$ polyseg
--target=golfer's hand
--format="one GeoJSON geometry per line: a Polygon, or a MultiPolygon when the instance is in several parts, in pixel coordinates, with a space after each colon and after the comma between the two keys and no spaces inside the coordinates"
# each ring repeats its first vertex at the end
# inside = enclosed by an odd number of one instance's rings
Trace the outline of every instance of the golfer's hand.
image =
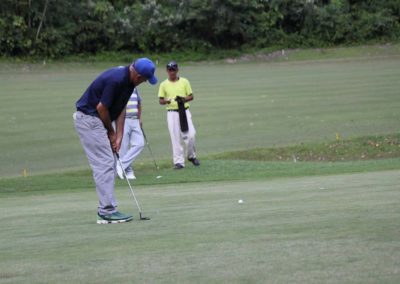
{"type": "Polygon", "coordinates": [[[115,132],[108,132],[108,136],[112,150],[114,151],[112,152],[118,152],[119,148],[117,151],[117,138],[115,132]]]}
{"type": "Polygon", "coordinates": [[[119,153],[122,142],[122,138],[117,138],[115,144],[115,149],[114,151],[115,153],[119,153]]]}

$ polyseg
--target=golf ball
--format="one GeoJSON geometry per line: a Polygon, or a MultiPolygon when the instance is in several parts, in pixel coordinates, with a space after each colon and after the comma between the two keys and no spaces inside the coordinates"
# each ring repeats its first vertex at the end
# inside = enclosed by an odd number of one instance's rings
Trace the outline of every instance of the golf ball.
{"type": "Polygon", "coordinates": [[[243,202],[243,200],[241,199],[237,201],[239,202],[237,203],[242,204],[243,202]]]}
{"type": "Polygon", "coordinates": [[[155,178],[159,179],[163,177],[162,176],[158,176],[155,178]]]}

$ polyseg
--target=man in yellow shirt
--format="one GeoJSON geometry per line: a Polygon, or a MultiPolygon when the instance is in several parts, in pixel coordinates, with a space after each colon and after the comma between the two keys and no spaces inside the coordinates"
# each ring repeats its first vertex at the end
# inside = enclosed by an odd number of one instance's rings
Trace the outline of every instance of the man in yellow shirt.
{"type": "Polygon", "coordinates": [[[200,161],[196,158],[195,147],[195,129],[193,124],[188,102],[193,100],[193,95],[190,83],[186,78],[180,77],[178,75],[178,64],[174,61],[167,63],[166,70],[169,77],[160,84],[158,96],[160,105],[166,105],[167,113],[167,119],[168,127],[171,139],[173,154],[174,169],[183,169],[185,165],[184,145],[187,149],[187,159],[196,166],[200,165],[200,161]],[[182,146],[182,140],[184,143],[182,146]]]}

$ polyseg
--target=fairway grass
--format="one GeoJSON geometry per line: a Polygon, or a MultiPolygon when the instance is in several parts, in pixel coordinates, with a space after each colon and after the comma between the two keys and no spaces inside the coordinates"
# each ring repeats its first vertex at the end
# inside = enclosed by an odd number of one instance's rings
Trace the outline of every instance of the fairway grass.
{"type": "MultiPolygon", "coordinates": [[[[202,166],[199,167],[189,166],[182,170],[178,171],[174,170],[170,167],[165,167],[157,171],[152,167],[135,170],[138,177],[133,183],[134,187],[144,185],[148,186],[159,185],[193,183],[193,182],[226,181],[267,180],[276,178],[327,175],[392,170],[400,170],[400,158],[389,159],[360,161],[336,162],[332,163],[328,162],[272,162],[237,160],[202,160],[202,166]],[[158,180],[156,176],[162,176],[158,180]]],[[[21,195],[39,195],[43,193],[50,193],[55,194],[95,187],[90,169],[85,171],[63,172],[54,174],[29,176],[25,178],[23,177],[0,179],[0,197],[4,196],[21,195]]],[[[117,179],[116,186],[126,185],[126,181],[117,179]]]]}
{"type": "Polygon", "coordinates": [[[0,283],[400,283],[400,193],[399,188],[400,172],[396,170],[353,174],[278,179],[265,181],[221,182],[139,187],[135,188],[144,213],[153,217],[150,221],[138,221],[138,215],[126,186],[117,187],[117,194],[122,212],[134,212],[135,220],[130,223],[114,225],[96,225],[96,196],[93,188],[86,188],[79,191],[54,194],[44,192],[40,195],[11,195],[2,197],[2,206],[0,254],[0,283]],[[238,204],[238,199],[244,199],[244,204],[238,204]]]}
{"type": "MultiPolygon", "coordinates": [[[[180,75],[189,79],[192,85],[195,100],[190,104],[196,131],[196,147],[199,158],[224,152],[295,145],[302,143],[321,143],[334,140],[336,136],[346,139],[363,136],[397,133],[400,119],[400,79],[400,54],[397,47],[386,55],[377,56],[312,60],[311,55],[305,60],[274,63],[266,62],[253,62],[230,64],[218,62],[181,63],[180,75]]],[[[77,170],[87,167],[87,161],[73,127],[72,114],[75,109],[74,104],[94,78],[106,68],[122,64],[118,62],[90,64],[70,63],[30,64],[0,64],[1,105],[0,120],[0,177],[19,176],[25,172],[32,174],[46,173],[50,171],[77,170]]],[[[157,96],[158,88],[144,84],[139,87],[143,98],[143,125],[157,160],[171,159],[171,145],[166,123],[166,111],[158,102],[157,96]]],[[[166,76],[163,65],[158,67],[157,75],[161,82],[166,76]]],[[[152,158],[146,149],[141,155],[138,162],[152,158]]],[[[363,48],[353,48],[351,52],[363,54],[363,48]]]]}
{"type": "MultiPolygon", "coordinates": [[[[134,213],[135,221],[126,224],[96,225],[97,198],[92,175],[72,122],[75,102],[97,74],[107,68],[122,63],[75,63],[19,64],[0,63],[1,106],[0,119],[0,204],[2,215],[0,222],[0,283],[210,283],[400,283],[400,136],[399,131],[400,111],[400,45],[314,51],[290,51],[288,60],[281,56],[275,62],[238,60],[233,64],[221,61],[181,64],[181,75],[191,81],[195,97],[191,110],[196,128],[196,150],[202,166],[196,167],[188,163],[184,170],[173,171],[165,109],[157,103],[157,88],[141,84],[144,128],[160,168],[156,170],[147,148],[134,164],[137,179],[133,185],[145,216],[153,217],[150,221],[138,221],[138,213],[124,180],[116,180],[116,193],[120,212],[134,213]]],[[[160,65],[156,73],[161,82],[166,75],[160,65]]]]}

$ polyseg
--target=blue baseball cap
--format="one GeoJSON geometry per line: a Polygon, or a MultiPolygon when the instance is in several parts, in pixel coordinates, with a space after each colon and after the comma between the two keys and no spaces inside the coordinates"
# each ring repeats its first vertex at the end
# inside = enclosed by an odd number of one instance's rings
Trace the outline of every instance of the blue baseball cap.
{"type": "Polygon", "coordinates": [[[154,74],[156,69],[155,65],[150,59],[146,58],[140,58],[136,60],[135,60],[133,64],[133,66],[138,73],[142,76],[146,78],[150,84],[155,85],[158,81],[154,74]]]}

